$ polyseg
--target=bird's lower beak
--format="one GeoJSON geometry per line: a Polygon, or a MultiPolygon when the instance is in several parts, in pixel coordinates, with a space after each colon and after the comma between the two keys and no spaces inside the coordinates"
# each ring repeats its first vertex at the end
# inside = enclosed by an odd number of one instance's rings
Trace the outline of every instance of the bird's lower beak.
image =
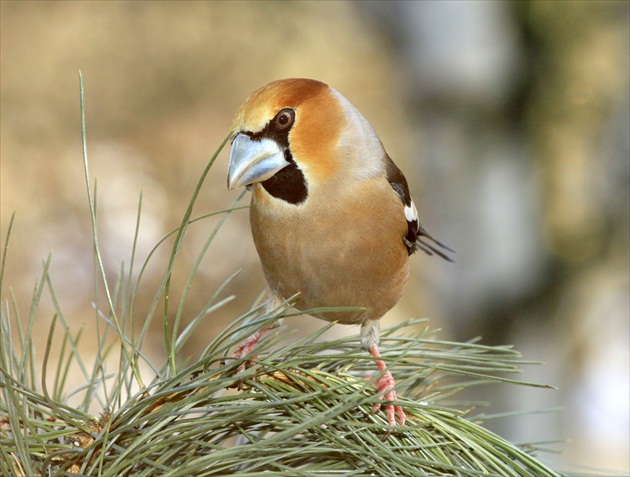
{"type": "Polygon", "coordinates": [[[267,180],[289,164],[284,157],[284,152],[276,142],[270,139],[264,138],[255,141],[245,134],[238,134],[232,143],[228,171],[227,185],[230,190],[240,187],[267,180]]]}

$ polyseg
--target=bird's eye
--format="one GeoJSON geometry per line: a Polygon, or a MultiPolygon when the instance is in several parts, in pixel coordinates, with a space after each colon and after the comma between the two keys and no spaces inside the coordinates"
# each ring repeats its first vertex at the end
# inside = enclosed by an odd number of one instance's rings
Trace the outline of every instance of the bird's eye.
{"type": "Polygon", "coordinates": [[[289,128],[293,125],[295,117],[295,112],[291,109],[283,109],[276,115],[274,119],[274,123],[275,127],[279,130],[285,130],[289,128]]]}

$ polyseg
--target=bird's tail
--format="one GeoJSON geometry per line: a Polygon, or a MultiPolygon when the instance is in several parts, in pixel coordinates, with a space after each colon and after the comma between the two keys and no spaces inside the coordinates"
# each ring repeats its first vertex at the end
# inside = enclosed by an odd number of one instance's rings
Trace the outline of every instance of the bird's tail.
{"type": "Polygon", "coordinates": [[[446,245],[440,242],[431,236],[421,224],[418,233],[418,237],[415,244],[417,248],[421,249],[424,252],[429,255],[436,255],[450,262],[455,262],[447,254],[447,252],[455,253],[455,251],[446,245]]]}

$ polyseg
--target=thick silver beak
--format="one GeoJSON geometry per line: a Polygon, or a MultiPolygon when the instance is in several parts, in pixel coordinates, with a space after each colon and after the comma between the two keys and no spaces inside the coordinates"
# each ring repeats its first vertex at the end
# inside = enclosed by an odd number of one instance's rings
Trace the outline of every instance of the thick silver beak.
{"type": "Polygon", "coordinates": [[[289,164],[284,158],[284,152],[276,142],[270,139],[264,138],[260,140],[253,140],[248,136],[244,134],[238,134],[232,143],[228,171],[227,185],[230,190],[240,187],[267,180],[289,164]]]}

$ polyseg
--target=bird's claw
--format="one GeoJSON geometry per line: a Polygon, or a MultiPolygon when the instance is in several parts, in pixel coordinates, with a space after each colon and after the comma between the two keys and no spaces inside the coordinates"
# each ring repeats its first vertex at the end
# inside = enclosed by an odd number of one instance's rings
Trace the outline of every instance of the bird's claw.
{"type": "MultiPolygon", "coordinates": [[[[382,374],[375,382],[375,386],[378,392],[383,394],[382,399],[387,401],[384,405],[390,428],[384,437],[388,437],[392,430],[396,425],[396,416],[398,416],[398,421],[400,426],[404,426],[406,419],[406,414],[402,406],[394,404],[397,400],[396,392],[394,389],[395,385],[395,381],[391,373],[382,359],[377,347],[373,346],[368,349],[376,360],[376,364],[382,374]]],[[[373,405],[372,413],[377,412],[383,403],[378,402],[373,405]]]]}
{"type": "Polygon", "coordinates": [[[396,391],[393,389],[395,382],[390,372],[386,370],[385,374],[378,379],[375,384],[379,393],[384,392],[383,399],[390,402],[384,404],[379,402],[375,403],[372,409],[372,413],[376,413],[381,407],[383,404],[388,419],[388,423],[390,427],[396,427],[396,416],[398,416],[398,423],[401,427],[405,424],[406,418],[406,414],[400,405],[393,404],[397,399],[396,391]]]}
{"type": "MultiPolygon", "coordinates": [[[[232,356],[233,359],[238,360],[247,357],[256,347],[264,330],[255,333],[240,344],[235,350],[232,356]]],[[[255,364],[251,362],[256,358],[256,355],[249,357],[248,361],[243,361],[232,375],[237,376],[243,373],[248,368],[255,364]]],[[[243,380],[240,378],[236,386],[239,390],[243,388],[243,380]]]]}

